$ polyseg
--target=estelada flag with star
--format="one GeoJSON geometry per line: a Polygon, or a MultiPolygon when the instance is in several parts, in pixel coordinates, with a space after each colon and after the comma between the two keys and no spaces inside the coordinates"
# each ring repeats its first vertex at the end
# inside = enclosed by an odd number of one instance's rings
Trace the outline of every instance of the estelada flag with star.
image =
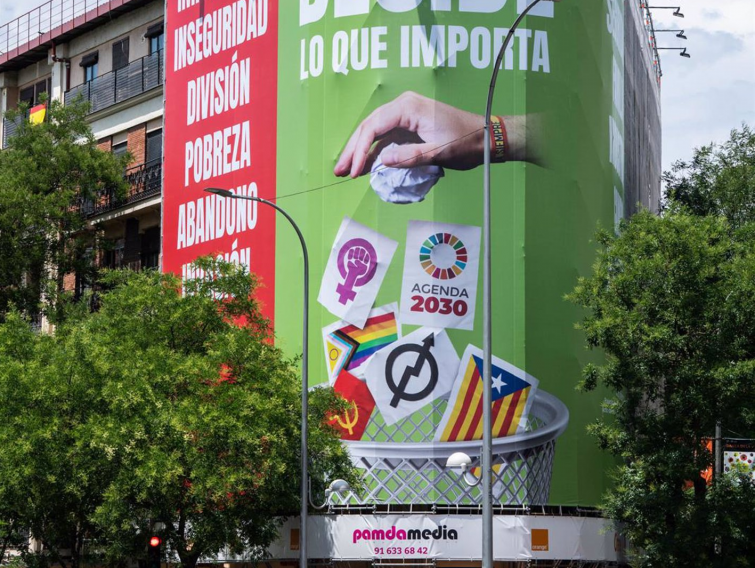
{"type": "MultiPolygon", "coordinates": [[[[483,355],[482,350],[472,345],[468,345],[463,356],[446,409],[435,434],[435,441],[465,441],[482,439],[483,355]]],[[[505,437],[524,430],[539,383],[537,379],[497,357],[492,357],[492,434],[494,438],[505,437]]]]}
{"type": "Polygon", "coordinates": [[[329,418],[328,423],[336,427],[341,433],[341,440],[361,440],[375,406],[375,402],[366,384],[344,369],[342,369],[337,378],[334,385],[335,392],[345,399],[349,406],[343,414],[333,415],[329,418]]]}

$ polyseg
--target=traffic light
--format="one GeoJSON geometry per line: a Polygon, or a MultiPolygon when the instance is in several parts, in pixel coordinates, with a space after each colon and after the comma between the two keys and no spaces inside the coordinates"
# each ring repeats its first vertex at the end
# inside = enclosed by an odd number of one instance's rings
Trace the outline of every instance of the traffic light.
{"type": "Polygon", "coordinates": [[[152,536],[149,540],[148,544],[147,559],[147,568],[161,568],[162,539],[158,536],[152,536]]]}

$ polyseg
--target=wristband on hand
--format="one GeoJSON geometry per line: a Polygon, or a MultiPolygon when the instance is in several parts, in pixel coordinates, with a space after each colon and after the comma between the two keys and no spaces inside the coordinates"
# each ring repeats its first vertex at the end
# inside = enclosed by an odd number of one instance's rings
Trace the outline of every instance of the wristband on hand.
{"type": "Polygon", "coordinates": [[[491,133],[492,159],[496,162],[501,162],[505,161],[505,157],[508,146],[508,141],[507,134],[504,122],[502,118],[497,116],[491,116],[491,133]]]}

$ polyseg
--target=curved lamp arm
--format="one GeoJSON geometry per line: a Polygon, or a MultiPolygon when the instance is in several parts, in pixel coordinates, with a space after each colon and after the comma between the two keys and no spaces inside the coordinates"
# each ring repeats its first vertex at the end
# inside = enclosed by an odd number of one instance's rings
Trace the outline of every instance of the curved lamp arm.
{"type": "Polygon", "coordinates": [[[446,467],[454,469],[458,467],[461,471],[461,476],[465,483],[470,487],[474,487],[480,484],[483,478],[474,476],[469,470],[472,460],[468,455],[462,452],[457,452],[448,457],[446,464],[446,467]]]}
{"type": "Polygon", "coordinates": [[[472,473],[468,470],[468,466],[462,464],[461,468],[462,476],[461,476],[465,483],[470,487],[475,487],[481,483],[482,479],[481,477],[477,477],[472,473]],[[471,478],[474,481],[470,481],[471,478]]]}
{"type": "Polygon", "coordinates": [[[342,479],[337,479],[331,482],[329,486],[325,491],[325,501],[320,505],[314,503],[311,492],[311,477],[308,481],[309,495],[309,503],[314,509],[321,510],[330,504],[331,497],[335,494],[337,494],[342,497],[351,491],[351,487],[349,483],[342,479]]]}
{"type": "Polygon", "coordinates": [[[307,568],[307,517],[308,509],[307,505],[308,491],[307,486],[308,470],[308,357],[309,343],[308,339],[309,317],[309,262],[308,251],[304,237],[300,229],[292,217],[283,209],[275,203],[259,197],[236,194],[227,189],[208,187],[203,191],[229,198],[260,202],[273,208],[284,216],[296,232],[301,245],[303,260],[303,326],[302,349],[302,383],[301,406],[301,444],[300,515],[299,551],[300,555],[299,562],[300,568],[307,568]]]}

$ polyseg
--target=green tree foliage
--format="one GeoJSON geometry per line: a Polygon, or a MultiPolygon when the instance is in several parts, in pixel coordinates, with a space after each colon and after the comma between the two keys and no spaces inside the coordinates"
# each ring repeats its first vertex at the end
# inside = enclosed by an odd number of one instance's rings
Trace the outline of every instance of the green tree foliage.
{"type": "MultiPolygon", "coordinates": [[[[0,494],[7,488],[17,516],[46,545],[50,561],[59,561],[64,549],[71,549],[73,567],[88,563],[92,555],[112,566],[145,554],[148,539],[155,529],[187,568],[227,547],[233,552],[260,551],[275,538],[282,518],[298,514],[300,415],[300,381],[294,364],[273,345],[270,331],[252,296],[256,280],[228,265],[205,261],[202,267],[215,277],[186,284],[182,296],[175,276],[150,273],[111,272],[97,314],[75,306],[52,336],[33,334],[17,313],[11,313],[0,329],[0,494]]],[[[328,412],[343,408],[331,389],[317,389],[310,398],[310,446],[313,476],[351,477],[351,465],[337,435],[324,421],[328,412]]]]}
{"type": "Polygon", "coordinates": [[[733,228],[755,221],[755,132],[747,125],[743,125],[741,129],[732,131],[729,140],[720,145],[712,144],[695,149],[691,162],[676,161],[669,172],[664,172],[663,179],[665,187],[666,204],[671,207],[685,207],[690,213],[700,216],[713,215],[726,217],[733,228]]]}
{"type": "Polygon", "coordinates": [[[620,459],[615,488],[605,496],[605,514],[619,522],[637,548],[637,566],[671,568],[697,566],[724,567],[755,566],[755,486],[739,474],[725,475],[709,486],[700,472],[712,467],[713,457],[704,442],[714,435],[716,422],[720,421],[725,432],[755,434],[755,217],[742,214],[755,208],[755,139],[746,127],[719,150],[708,147],[697,150],[691,165],[678,164],[666,178],[670,183],[665,214],[661,218],[642,211],[623,224],[619,237],[601,231],[598,238],[601,247],[591,277],[581,278],[570,299],[588,310],[581,325],[590,348],[600,348],[605,354],[605,364],[586,366],[581,388],[591,390],[601,383],[616,394],[606,405],[607,414],[589,428],[601,446],[620,459]]]}
{"type": "Polygon", "coordinates": [[[127,159],[99,150],[86,120],[87,104],[64,105],[57,101],[49,101],[48,120],[40,124],[31,124],[24,116],[24,109],[9,112],[7,117],[18,122],[18,130],[8,140],[7,146],[0,154],[0,322],[11,305],[31,316],[37,315],[48,276],[56,275],[59,287],[65,274],[81,267],[81,250],[84,242],[76,238],[85,224],[78,206],[82,199],[95,199],[98,192],[106,188],[117,193],[125,191],[124,170],[127,159]]]}

